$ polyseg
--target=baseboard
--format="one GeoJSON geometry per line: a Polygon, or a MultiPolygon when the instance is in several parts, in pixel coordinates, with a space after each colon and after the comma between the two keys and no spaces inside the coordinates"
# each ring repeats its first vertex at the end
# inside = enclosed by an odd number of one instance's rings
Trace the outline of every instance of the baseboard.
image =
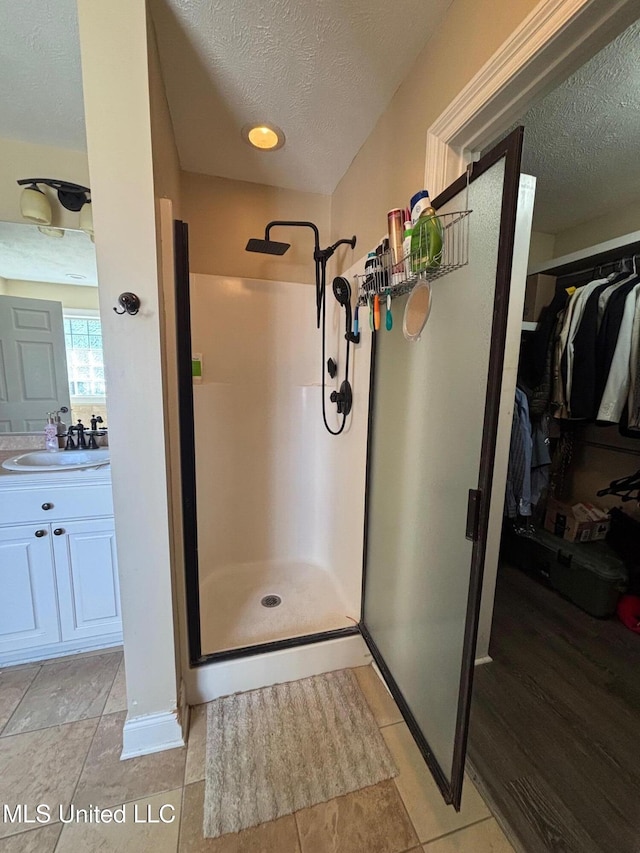
{"type": "Polygon", "coordinates": [[[185,681],[181,677],[178,698],[178,706],[179,714],[178,718],[183,732],[187,736],[189,729],[190,707],[187,701],[187,694],[185,681]]]}
{"type": "Polygon", "coordinates": [[[96,637],[94,641],[84,639],[83,641],[74,640],[16,651],[0,653],[0,667],[19,665],[61,657],[103,650],[106,654],[114,646],[121,647],[123,642],[122,634],[118,633],[105,638],[96,637]]]}
{"type": "Polygon", "coordinates": [[[362,637],[358,634],[347,637],[231,660],[207,664],[189,670],[185,675],[188,703],[194,705],[209,702],[219,697],[320,674],[329,671],[371,664],[371,656],[362,637]]]}
{"type": "Polygon", "coordinates": [[[185,746],[186,740],[185,733],[188,722],[188,715],[184,716],[181,723],[178,712],[174,711],[147,715],[138,717],[128,717],[125,723],[123,731],[123,749],[121,755],[121,760],[154,753],[185,746]]]}
{"type": "Polygon", "coordinates": [[[476,666],[481,665],[487,664],[493,662],[493,659],[488,655],[486,655],[475,659],[475,662],[474,662],[476,666]]]}

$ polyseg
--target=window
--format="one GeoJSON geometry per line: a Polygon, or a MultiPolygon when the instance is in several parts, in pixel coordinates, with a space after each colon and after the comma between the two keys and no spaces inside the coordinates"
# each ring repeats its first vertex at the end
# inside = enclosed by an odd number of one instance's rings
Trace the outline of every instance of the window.
{"type": "Polygon", "coordinates": [[[101,325],[99,317],[64,316],[64,328],[70,393],[71,397],[106,396],[101,325]]]}

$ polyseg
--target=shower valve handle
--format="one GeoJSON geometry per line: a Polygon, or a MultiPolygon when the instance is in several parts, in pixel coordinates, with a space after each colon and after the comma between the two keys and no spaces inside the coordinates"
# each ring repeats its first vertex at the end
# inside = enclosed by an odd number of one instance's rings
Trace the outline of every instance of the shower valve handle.
{"type": "Polygon", "coordinates": [[[352,406],[352,391],[350,383],[346,380],[342,382],[339,391],[333,391],[330,395],[331,402],[337,405],[337,413],[347,415],[350,413],[352,406]]]}

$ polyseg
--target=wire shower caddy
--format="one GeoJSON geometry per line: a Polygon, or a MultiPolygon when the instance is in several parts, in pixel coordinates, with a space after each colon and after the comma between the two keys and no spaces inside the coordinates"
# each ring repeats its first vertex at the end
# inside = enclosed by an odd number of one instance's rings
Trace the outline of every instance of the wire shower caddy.
{"type": "Polygon", "coordinates": [[[384,252],[376,256],[376,263],[364,275],[358,275],[358,304],[363,307],[375,295],[395,298],[409,293],[420,280],[433,281],[467,265],[469,261],[469,218],[471,209],[446,213],[440,213],[432,217],[422,217],[419,221],[424,234],[428,236],[429,228],[437,228],[442,241],[440,249],[432,255],[428,251],[425,255],[424,244],[417,250],[402,258],[396,259],[391,251],[384,252]]]}

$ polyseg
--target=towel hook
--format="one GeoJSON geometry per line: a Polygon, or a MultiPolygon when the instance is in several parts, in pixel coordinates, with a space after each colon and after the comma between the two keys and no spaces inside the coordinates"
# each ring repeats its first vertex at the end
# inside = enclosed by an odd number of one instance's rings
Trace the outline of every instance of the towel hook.
{"type": "Polygon", "coordinates": [[[123,310],[120,310],[116,307],[112,308],[116,314],[122,315],[126,313],[134,317],[138,313],[141,304],[138,296],[131,292],[123,292],[118,298],[118,302],[123,310]]]}

